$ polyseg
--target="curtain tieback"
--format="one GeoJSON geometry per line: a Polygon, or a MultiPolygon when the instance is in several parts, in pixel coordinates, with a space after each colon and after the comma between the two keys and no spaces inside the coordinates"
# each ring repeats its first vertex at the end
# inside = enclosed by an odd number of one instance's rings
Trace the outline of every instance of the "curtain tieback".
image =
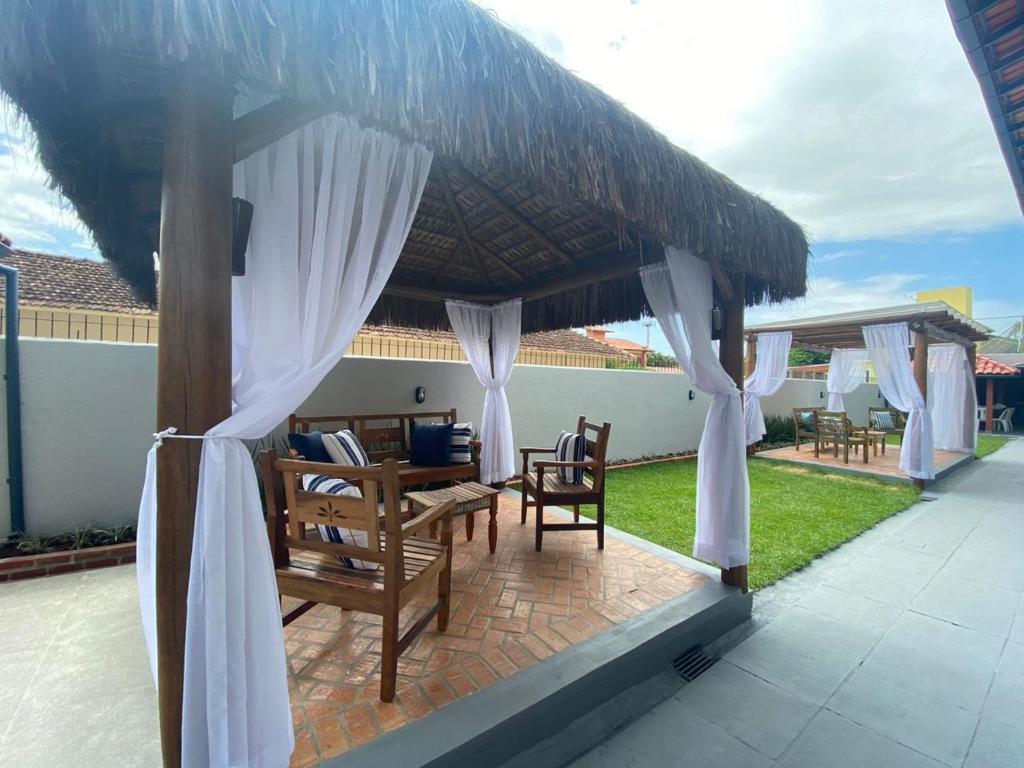
{"type": "Polygon", "coordinates": [[[178,439],[201,440],[226,439],[223,436],[193,435],[177,434],[177,427],[169,427],[153,434],[154,440],[154,447],[162,447],[164,439],[171,438],[178,439]]]}

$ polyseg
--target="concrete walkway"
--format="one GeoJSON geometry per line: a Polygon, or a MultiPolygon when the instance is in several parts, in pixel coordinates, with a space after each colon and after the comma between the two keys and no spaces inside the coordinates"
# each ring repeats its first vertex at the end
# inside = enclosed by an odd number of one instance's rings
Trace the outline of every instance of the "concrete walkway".
{"type": "Polygon", "coordinates": [[[1020,439],[927,490],[937,500],[918,504],[755,597],[754,618],[715,667],[572,764],[576,768],[648,766],[859,768],[912,768],[930,766],[1017,768],[1024,763],[1024,442],[1020,439]]]}

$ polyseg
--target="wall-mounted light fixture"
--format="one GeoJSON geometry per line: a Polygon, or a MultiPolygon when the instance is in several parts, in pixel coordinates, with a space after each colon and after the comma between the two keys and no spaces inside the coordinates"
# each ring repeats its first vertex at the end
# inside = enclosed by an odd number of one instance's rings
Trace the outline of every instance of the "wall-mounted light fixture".
{"type": "Polygon", "coordinates": [[[825,394],[824,391],[819,390],[819,397],[820,399],[824,399],[825,398],[825,394]]]}
{"type": "Polygon", "coordinates": [[[250,202],[240,198],[232,198],[232,276],[245,276],[245,258],[250,232],[254,208],[250,202]]]}
{"type": "Polygon", "coordinates": [[[723,326],[723,316],[722,309],[716,305],[711,309],[711,336],[712,340],[720,340],[723,326]]]}
{"type": "Polygon", "coordinates": [[[417,386],[414,394],[416,403],[422,404],[426,399],[426,392],[424,386],[417,386]]]}
{"type": "Polygon", "coordinates": [[[693,400],[694,400],[696,396],[694,390],[690,389],[688,392],[688,399],[692,401],[693,400]]]}

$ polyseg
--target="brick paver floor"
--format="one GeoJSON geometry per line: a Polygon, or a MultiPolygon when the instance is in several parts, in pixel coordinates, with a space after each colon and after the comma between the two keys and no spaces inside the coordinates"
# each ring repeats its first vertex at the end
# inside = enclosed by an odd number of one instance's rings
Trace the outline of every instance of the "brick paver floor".
{"type": "MultiPolygon", "coordinates": [[[[447,633],[428,630],[400,657],[398,691],[393,704],[379,702],[380,618],[319,605],[286,628],[293,716],[298,741],[291,765],[304,767],[341,753],[436,710],[664,602],[700,586],[705,577],[609,535],[603,553],[596,550],[596,536],[588,531],[545,535],[543,552],[535,553],[533,524],[519,525],[519,497],[503,494],[499,499],[498,548],[493,556],[487,550],[486,525],[478,525],[474,542],[466,542],[462,518],[456,518],[453,582],[453,609],[447,633]]],[[[410,605],[406,626],[414,620],[415,609],[410,605]]]]}
{"type": "MultiPolygon", "coordinates": [[[[885,477],[907,478],[906,473],[899,468],[900,454],[899,446],[887,445],[885,455],[871,453],[867,464],[863,463],[861,454],[855,454],[851,448],[848,465],[843,462],[841,447],[838,459],[834,457],[831,449],[821,451],[819,457],[815,458],[813,444],[803,444],[798,452],[793,446],[758,452],[757,457],[819,466],[830,469],[839,469],[885,477]]],[[[933,453],[933,460],[936,473],[940,473],[963,459],[963,453],[936,449],[933,453]]]]}

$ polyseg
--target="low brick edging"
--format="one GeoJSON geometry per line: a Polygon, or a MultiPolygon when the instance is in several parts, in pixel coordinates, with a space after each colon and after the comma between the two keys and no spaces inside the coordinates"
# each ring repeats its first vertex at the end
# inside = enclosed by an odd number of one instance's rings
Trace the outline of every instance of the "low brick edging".
{"type": "Polygon", "coordinates": [[[18,580],[83,570],[87,570],[132,563],[136,560],[136,542],[127,543],[77,550],[72,550],[0,559],[0,582],[18,580]]]}

